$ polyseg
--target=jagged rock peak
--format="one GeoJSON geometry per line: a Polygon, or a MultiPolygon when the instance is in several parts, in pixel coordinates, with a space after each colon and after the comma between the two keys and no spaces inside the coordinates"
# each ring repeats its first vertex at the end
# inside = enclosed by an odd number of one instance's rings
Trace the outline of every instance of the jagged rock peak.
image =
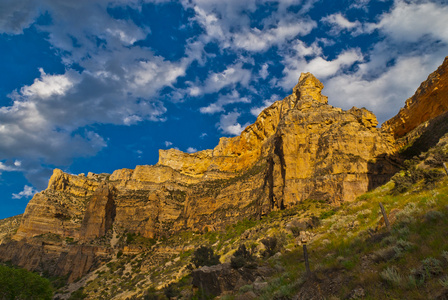
{"type": "Polygon", "coordinates": [[[322,95],[321,92],[324,86],[314,75],[308,72],[309,73],[301,73],[298,84],[293,88],[293,95],[296,101],[312,101],[324,104],[328,104],[328,97],[322,95]]]}

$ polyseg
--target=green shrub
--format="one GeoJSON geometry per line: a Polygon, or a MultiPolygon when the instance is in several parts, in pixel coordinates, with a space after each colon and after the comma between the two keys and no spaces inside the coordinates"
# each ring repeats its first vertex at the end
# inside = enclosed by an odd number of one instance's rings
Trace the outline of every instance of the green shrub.
{"type": "Polygon", "coordinates": [[[72,293],[69,299],[70,300],[78,300],[85,299],[87,296],[88,295],[84,293],[83,287],[80,288],[76,291],[72,293]]]}
{"type": "Polygon", "coordinates": [[[53,295],[53,291],[49,280],[41,277],[37,274],[28,271],[24,269],[11,268],[6,266],[0,265],[0,299],[52,299],[53,295]]]}
{"type": "Polygon", "coordinates": [[[430,257],[423,260],[422,261],[422,266],[426,273],[430,275],[437,275],[442,273],[443,271],[441,262],[434,258],[430,257]]]}
{"type": "Polygon", "coordinates": [[[438,275],[442,273],[443,271],[441,262],[434,258],[430,257],[421,261],[421,266],[418,268],[411,271],[412,275],[416,277],[416,279],[420,281],[422,283],[426,281],[426,279],[430,278],[434,275],[438,275]]]}
{"type": "Polygon", "coordinates": [[[430,188],[444,176],[444,173],[436,169],[428,169],[430,170],[425,170],[423,174],[425,185],[428,187],[426,188],[430,188]]]}
{"type": "Polygon", "coordinates": [[[392,191],[394,194],[403,193],[407,191],[412,185],[413,183],[411,178],[405,174],[397,173],[391,179],[394,183],[394,187],[392,191]]]}
{"type": "Polygon", "coordinates": [[[438,220],[444,218],[445,216],[442,212],[434,210],[429,210],[425,215],[425,220],[429,222],[438,220]]]}
{"type": "Polygon", "coordinates": [[[324,219],[328,218],[332,216],[336,213],[336,211],[332,209],[332,210],[320,212],[322,213],[320,214],[319,218],[323,220],[324,219]]]}
{"type": "Polygon", "coordinates": [[[277,246],[278,242],[277,238],[274,236],[272,237],[268,237],[264,239],[261,240],[261,242],[265,247],[265,251],[261,254],[265,257],[269,257],[275,254],[277,250],[277,246]]]}
{"type": "Polygon", "coordinates": [[[439,283],[446,289],[448,289],[448,275],[446,275],[446,276],[440,279],[439,278],[439,283]]]}
{"type": "Polygon", "coordinates": [[[447,263],[448,261],[448,251],[444,251],[446,250],[442,251],[442,256],[447,263]]]}
{"type": "Polygon", "coordinates": [[[192,262],[197,268],[204,266],[210,266],[219,264],[219,255],[215,255],[213,249],[210,248],[210,247],[202,246],[200,247],[194,251],[193,255],[192,262]]]}
{"type": "Polygon", "coordinates": [[[231,266],[232,268],[237,269],[243,267],[255,267],[254,259],[252,253],[249,252],[244,244],[241,244],[238,249],[233,255],[231,259],[231,266]]]}
{"type": "Polygon", "coordinates": [[[163,290],[164,295],[169,299],[179,296],[180,292],[179,291],[176,287],[175,284],[171,283],[170,284],[164,287],[163,290]]]}
{"type": "Polygon", "coordinates": [[[401,274],[397,271],[395,267],[391,266],[393,267],[388,267],[380,273],[380,278],[390,285],[393,286],[398,287],[403,285],[404,281],[404,280],[401,274]]]}

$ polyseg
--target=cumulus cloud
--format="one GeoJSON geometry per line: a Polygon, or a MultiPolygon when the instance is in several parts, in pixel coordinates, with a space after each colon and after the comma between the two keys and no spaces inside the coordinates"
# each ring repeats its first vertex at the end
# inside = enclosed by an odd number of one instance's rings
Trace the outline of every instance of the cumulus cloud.
{"type": "Polygon", "coordinates": [[[169,141],[165,141],[165,143],[164,141],[165,147],[169,147],[173,145],[173,143],[169,141]]]}
{"type": "Polygon", "coordinates": [[[140,9],[143,1],[103,0],[93,2],[85,1],[57,1],[53,0],[31,1],[7,1],[0,2],[0,33],[13,34],[21,34],[23,30],[32,25],[40,14],[47,13],[52,21],[44,25],[35,25],[37,30],[47,33],[49,42],[65,66],[65,71],[59,74],[47,74],[42,67],[39,75],[33,83],[11,92],[9,96],[11,104],[0,108],[0,158],[10,161],[15,160],[22,162],[21,166],[13,165],[1,162],[0,171],[17,171],[24,172],[27,179],[37,188],[44,188],[52,166],[67,166],[77,157],[93,156],[107,146],[107,139],[94,130],[91,125],[99,124],[132,125],[145,120],[164,121],[165,107],[159,96],[162,89],[167,87],[172,88],[178,78],[183,76],[191,60],[185,58],[177,61],[170,61],[146,48],[134,45],[138,41],[144,39],[150,32],[149,28],[138,26],[130,19],[115,19],[108,10],[123,6],[140,9]]]}
{"type": "Polygon", "coordinates": [[[245,127],[249,125],[247,122],[245,125],[241,125],[238,121],[238,117],[239,118],[241,114],[238,112],[229,112],[229,113],[221,115],[219,123],[217,125],[220,130],[225,134],[234,135],[238,135],[243,131],[245,127]]]}
{"type": "Polygon", "coordinates": [[[448,41],[448,28],[446,25],[448,21],[448,6],[444,5],[439,5],[438,3],[425,1],[419,2],[413,2],[397,0],[393,8],[390,12],[383,15],[379,23],[372,27],[378,29],[383,33],[392,39],[399,42],[417,42],[421,39],[430,37],[442,41],[448,41]]]}
{"type": "Polygon", "coordinates": [[[23,190],[17,194],[15,193],[12,194],[12,198],[15,199],[29,198],[31,197],[38,192],[37,190],[30,186],[26,185],[25,185],[23,190]]]}

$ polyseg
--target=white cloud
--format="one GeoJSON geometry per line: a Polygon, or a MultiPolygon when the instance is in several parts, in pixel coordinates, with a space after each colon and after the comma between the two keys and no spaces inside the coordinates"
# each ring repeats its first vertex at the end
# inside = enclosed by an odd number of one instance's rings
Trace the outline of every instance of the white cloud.
{"type": "Polygon", "coordinates": [[[231,94],[221,95],[219,97],[217,101],[208,105],[208,106],[200,108],[200,112],[204,114],[213,114],[219,112],[223,112],[224,110],[224,106],[231,104],[238,103],[248,103],[252,102],[246,97],[241,97],[237,90],[233,90],[231,94]]]}
{"type": "Polygon", "coordinates": [[[242,125],[237,121],[241,114],[237,112],[228,112],[230,113],[221,115],[219,123],[217,125],[220,130],[225,134],[234,135],[239,135],[245,127],[249,125],[247,122],[245,125],[242,125]]]}
{"type": "Polygon", "coordinates": [[[208,137],[208,134],[204,132],[200,134],[202,135],[198,136],[202,139],[206,137],[207,135],[208,137]]]}
{"type": "Polygon", "coordinates": [[[173,145],[173,143],[169,141],[165,141],[165,143],[164,141],[165,147],[169,147],[173,145]]]}
{"type": "Polygon", "coordinates": [[[46,99],[52,96],[65,96],[66,92],[71,88],[77,83],[79,82],[79,76],[71,76],[77,73],[67,73],[60,75],[47,75],[41,67],[40,69],[41,77],[35,79],[33,84],[29,86],[26,86],[21,89],[21,94],[26,97],[38,97],[42,99],[46,99]]]}
{"type": "Polygon", "coordinates": [[[393,8],[390,13],[384,14],[377,25],[372,25],[372,27],[378,29],[391,38],[400,42],[417,42],[421,39],[431,37],[448,43],[448,6],[426,1],[418,2],[413,2],[396,0],[393,8]]]}
{"type": "Polygon", "coordinates": [[[263,79],[266,79],[269,74],[268,69],[269,65],[266,63],[262,65],[262,67],[259,72],[259,76],[263,79]]]}
{"type": "MultiPolygon", "coordinates": [[[[382,122],[396,114],[400,107],[404,106],[404,101],[413,94],[419,85],[437,66],[428,63],[426,56],[399,59],[396,64],[378,77],[374,79],[367,79],[363,77],[361,71],[356,73],[337,76],[328,80],[325,84],[324,93],[329,96],[330,104],[347,109],[351,108],[352,106],[365,107],[375,112],[380,122],[382,122]],[[419,73],[414,71],[419,69],[419,73]]],[[[434,64],[440,64],[441,61],[434,64]]]]}
{"type": "Polygon", "coordinates": [[[17,161],[12,165],[3,163],[4,162],[0,162],[0,172],[3,171],[17,171],[20,166],[20,164],[17,165],[16,163],[17,161]]]}
{"type": "Polygon", "coordinates": [[[12,101],[12,105],[0,107],[0,156],[5,159],[21,159],[27,165],[33,160],[48,164],[64,165],[69,164],[74,157],[94,155],[107,145],[103,137],[85,127],[94,124],[103,124],[130,125],[146,120],[163,121],[166,110],[162,101],[158,100],[159,92],[166,87],[173,87],[179,77],[184,76],[190,60],[169,61],[162,57],[154,55],[150,49],[133,45],[136,41],[144,39],[150,31],[149,28],[139,27],[130,20],[116,19],[107,10],[119,6],[130,6],[136,9],[141,8],[142,2],[136,0],[126,1],[122,0],[76,1],[57,1],[53,0],[31,1],[11,1],[7,0],[0,3],[0,33],[18,34],[33,23],[39,12],[46,12],[51,18],[51,23],[37,26],[40,31],[48,34],[48,40],[66,65],[66,71],[60,74],[46,74],[44,70],[40,69],[41,74],[33,83],[9,94],[12,101]],[[78,64],[83,71],[74,70],[71,64],[78,64]]]}
{"type": "Polygon", "coordinates": [[[448,27],[444,25],[448,23],[448,7],[433,2],[410,2],[397,0],[391,10],[380,16],[377,24],[366,24],[362,25],[370,31],[376,29],[382,37],[381,41],[376,43],[366,57],[365,62],[359,63],[355,72],[346,74],[340,73],[324,81],[326,86],[324,90],[331,104],[345,108],[349,108],[354,105],[360,107],[364,106],[374,111],[380,123],[395,115],[408,97],[412,96],[421,82],[442,63],[444,57],[448,51],[448,27]]]}
{"type": "Polygon", "coordinates": [[[308,35],[316,25],[315,21],[305,20],[295,20],[294,22],[287,24],[278,24],[278,27],[269,29],[261,30],[257,28],[252,28],[245,32],[235,34],[233,38],[233,43],[236,48],[241,48],[248,51],[265,51],[274,45],[281,45],[299,35],[308,35]]]}
{"type": "MultiPolygon", "coordinates": [[[[350,4],[350,8],[361,9],[367,11],[368,11],[369,4],[371,0],[353,0],[351,6],[350,4]]],[[[383,1],[385,0],[381,0],[383,1]]]]}
{"type": "MultiPolygon", "coordinates": [[[[272,0],[256,0],[242,1],[236,0],[220,1],[210,0],[206,1],[202,0],[194,0],[192,1],[183,1],[183,6],[194,10],[196,16],[191,20],[198,24],[204,29],[205,33],[198,38],[195,43],[199,42],[204,45],[210,42],[218,42],[221,49],[231,49],[237,51],[244,50],[254,52],[262,52],[267,50],[273,46],[282,46],[298,36],[304,36],[310,33],[312,29],[317,26],[316,22],[307,17],[306,13],[313,5],[315,1],[278,1],[277,9],[260,22],[261,27],[251,27],[251,14],[265,5],[269,6],[272,0]],[[289,7],[300,5],[301,8],[297,13],[289,7]]],[[[196,48],[196,51],[189,54],[196,57],[202,56],[198,54],[203,51],[203,47],[196,48]]]]}
{"type": "Polygon", "coordinates": [[[230,87],[234,86],[238,84],[243,86],[247,86],[251,78],[251,71],[243,68],[243,63],[238,63],[228,66],[224,71],[217,73],[211,73],[206,80],[203,88],[201,89],[205,93],[210,93],[217,92],[226,87],[230,87]]]}
{"type": "Polygon", "coordinates": [[[12,198],[15,199],[29,198],[33,196],[34,194],[38,192],[38,191],[31,186],[25,185],[23,191],[20,192],[16,194],[14,193],[12,194],[12,198]]]}
{"type": "Polygon", "coordinates": [[[363,61],[363,56],[359,49],[352,49],[342,52],[333,60],[327,60],[323,57],[319,56],[307,61],[304,56],[304,54],[308,54],[310,50],[318,46],[311,47],[305,47],[305,51],[293,53],[292,55],[286,55],[284,59],[285,68],[283,72],[285,76],[278,84],[286,90],[289,90],[296,85],[301,72],[310,72],[321,80],[335,75],[339,72],[341,72],[347,68],[351,67],[354,63],[363,61]]]}
{"type": "Polygon", "coordinates": [[[192,147],[188,147],[186,151],[189,153],[192,153],[197,152],[197,149],[192,147]]]}
{"type": "Polygon", "coordinates": [[[333,26],[331,32],[333,34],[339,34],[340,32],[345,30],[350,31],[354,30],[355,34],[363,33],[362,32],[362,24],[357,20],[353,22],[352,22],[347,19],[340,13],[334,13],[336,14],[329,15],[321,19],[322,22],[327,23],[333,26]]]}

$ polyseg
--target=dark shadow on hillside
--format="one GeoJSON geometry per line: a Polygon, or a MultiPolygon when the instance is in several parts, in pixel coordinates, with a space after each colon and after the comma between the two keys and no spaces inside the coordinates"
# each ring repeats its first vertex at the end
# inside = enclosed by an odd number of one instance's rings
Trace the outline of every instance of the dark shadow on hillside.
{"type": "Polygon", "coordinates": [[[404,147],[403,150],[395,155],[389,156],[385,155],[377,158],[375,162],[369,163],[368,168],[368,172],[369,184],[368,189],[371,190],[388,182],[394,174],[400,170],[404,161],[427,151],[435,146],[444,135],[448,133],[448,112],[445,113],[421,125],[402,138],[405,144],[410,144],[410,146],[404,147]]]}
{"type": "Polygon", "coordinates": [[[368,181],[369,179],[368,189],[369,191],[388,182],[394,174],[395,174],[401,169],[402,163],[402,159],[395,155],[390,156],[388,155],[383,155],[376,158],[376,162],[368,162],[368,181]]]}
{"type": "MultiPolygon", "coordinates": [[[[400,152],[400,156],[405,159],[409,159],[415,156],[417,156],[433,147],[439,142],[440,138],[444,136],[448,131],[448,112],[445,113],[429,121],[428,122],[426,127],[422,125],[416,129],[417,134],[420,135],[409,147],[400,152]]],[[[403,138],[409,140],[406,142],[411,142],[412,136],[412,131],[410,136],[410,134],[403,138]]]]}

